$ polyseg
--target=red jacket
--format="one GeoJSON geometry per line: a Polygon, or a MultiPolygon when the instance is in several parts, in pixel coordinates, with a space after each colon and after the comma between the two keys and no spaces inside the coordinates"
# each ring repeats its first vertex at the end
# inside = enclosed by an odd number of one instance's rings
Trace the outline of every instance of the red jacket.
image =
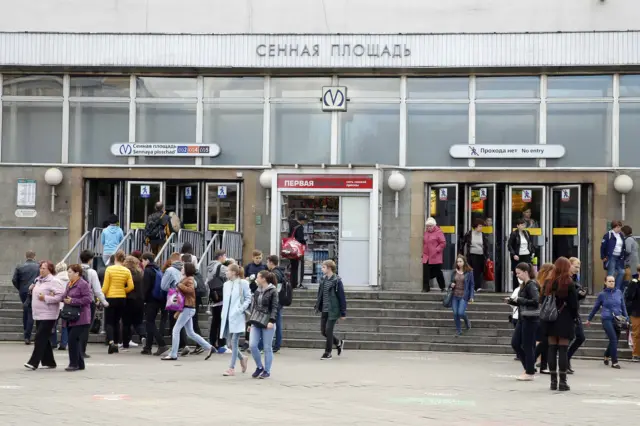
{"type": "Polygon", "coordinates": [[[425,231],[423,238],[423,245],[422,264],[443,264],[443,252],[446,245],[446,241],[443,233],[438,226],[434,226],[430,231],[425,231]]]}

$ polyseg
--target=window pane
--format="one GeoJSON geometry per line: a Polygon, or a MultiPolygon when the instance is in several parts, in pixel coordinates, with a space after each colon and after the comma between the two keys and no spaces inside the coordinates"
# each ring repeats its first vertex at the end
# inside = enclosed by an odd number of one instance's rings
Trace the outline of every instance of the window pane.
{"type": "MultiPolygon", "coordinates": [[[[504,145],[513,144],[537,144],[539,130],[539,104],[476,104],[476,144],[504,145]]],[[[537,160],[531,159],[476,159],[476,165],[480,167],[499,166],[533,167],[537,165],[537,160]]]]}
{"type": "Polygon", "coordinates": [[[252,165],[262,164],[263,116],[263,109],[262,104],[253,105],[219,104],[204,104],[204,143],[217,143],[221,149],[220,155],[214,158],[210,157],[203,158],[203,164],[252,165]]]}
{"type": "Polygon", "coordinates": [[[331,86],[331,78],[327,77],[322,77],[320,78],[271,78],[270,85],[271,97],[280,98],[314,98],[318,99],[318,108],[320,108],[320,99],[322,95],[322,86],[331,86]]]}
{"type": "Polygon", "coordinates": [[[579,104],[548,104],[547,109],[547,144],[565,145],[566,152],[564,157],[559,159],[547,159],[547,167],[558,167],[569,166],[573,167],[602,166],[611,166],[611,103],[581,103],[579,104]]]}
{"type": "Polygon", "coordinates": [[[275,164],[330,164],[331,114],[320,111],[319,106],[307,104],[272,104],[271,109],[271,162],[275,164]]]}
{"type": "Polygon", "coordinates": [[[217,77],[204,78],[204,98],[245,98],[249,97],[258,98],[264,98],[264,79],[261,77],[239,77],[235,78],[217,77]]]}
{"type": "Polygon", "coordinates": [[[90,77],[71,77],[70,82],[70,96],[75,97],[130,97],[130,78],[127,76],[92,76],[90,77]]]}
{"type": "Polygon", "coordinates": [[[347,87],[347,96],[350,98],[400,98],[400,78],[340,78],[339,85],[347,87]]]}
{"type": "Polygon", "coordinates": [[[459,78],[455,77],[453,78],[408,78],[407,85],[408,99],[469,99],[469,80],[467,77],[459,78]]]}
{"type": "Polygon", "coordinates": [[[341,113],[340,164],[364,164],[371,165],[376,164],[397,165],[399,161],[399,105],[351,104],[347,112],[341,113]]]}
{"type": "Polygon", "coordinates": [[[112,144],[125,142],[129,141],[129,103],[85,103],[71,102],[70,107],[69,150],[69,163],[98,164],[127,164],[127,157],[119,157],[111,155],[110,148],[112,144]]]}
{"type": "Polygon", "coordinates": [[[5,74],[3,77],[3,96],[63,96],[63,75],[10,75],[5,74]]]}
{"type": "MultiPolygon", "coordinates": [[[[137,104],[136,143],[182,143],[191,144],[196,143],[196,105],[182,104],[137,104]]],[[[195,164],[194,158],[158,157],[149,158],[137,157],[136,164],[195,164]]]]}
{"type": "Polygon", "coordinates": [[[620,75],[620,97],[640,97],[640,75],[620,75]]]}
{"type": "Polygon", "coordinates": [[[4,102],[2,113],[2,162],[31,163],[61,163],[62,104],[58,102],[4,102]]]}
{"type": "Polygon", "coordinates": [[[638,141],[638,135],[640,135],[640,103],[620,103],[620,149],[620,166],[625,167],[638,167],[640,155],[640,144],[638,141]]]}
{"type": "Polygon", "coordinates": [[[406,107],[408,111],[407,144],[407,166],[450,166],[463,167],[468,166],[468,161],[464,159],[453,159],[449,154],[449,147],[454,144],[467,144],[469,123],[468,104],[438,105],[423,105],[411,104],[406,107]]]}
{"type": "Polygon", "coordinates": [[[596,75],[594,76],[548,76],[548,97],[553,98],[587,98],[612,97],[612,83],[613,79],[611,75],[596,75]]]}
{"type": "Polygon", "coordinates": [[[476,80],[476,99],[501,98],[538,98],[540,87],[540,77],[536,76],[527,76],[523,77],[478,77],[476,80]]]}
{"type": "Polygon", "coordinates": [[[176,78],[154,77],[137,77],[137,96],[143,98],[197,98],[197,82],[195,78],[176,78]]]}

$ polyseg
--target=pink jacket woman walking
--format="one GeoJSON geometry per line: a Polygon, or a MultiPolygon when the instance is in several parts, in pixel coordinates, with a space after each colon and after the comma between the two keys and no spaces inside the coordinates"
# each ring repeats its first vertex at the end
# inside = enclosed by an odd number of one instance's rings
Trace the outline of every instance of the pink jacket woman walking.
{"type": "Polygon", "coordinates": [[[430,292],[430,280],[435,277],[437,281],[441,291],[445,291],[445,279],[442,271],[443,257],[443,253],[446,246],[446,241],[443,232],[437,225],[436,221],[433,217],[429,217],[426,222],[426,229],[423,238],[423,249],[422,253],[423,273],[423,292],[430,292]]]}

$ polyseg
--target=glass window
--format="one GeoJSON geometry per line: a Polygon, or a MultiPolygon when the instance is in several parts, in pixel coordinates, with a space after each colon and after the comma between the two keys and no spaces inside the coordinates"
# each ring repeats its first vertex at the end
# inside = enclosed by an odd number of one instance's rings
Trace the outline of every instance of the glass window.
{"type": "Polygon", "coordinates": [[[612,96],[612,85],[613,77],[610,75],[593,75],[589,76],[548,76],[548,88],[547,90],[549,98],[599,98],[612,96]]]}
{"type": "Polygon", "coordinates": [[[222,151],[218,157],[203,157],[203,164],[252,165],[262,165],[263,115],[263,104],[204,104],[204,143],[217,143],[222,151]]]}
{"type": "Polygon", "coordinates": [[[3,74],[3,96],[63,96],[63,75],[19,75],[3,74]]]}
{"type": "Polygon", "coordinates": [[[347,98],[400,98],[400,78],[339,78],[339,86],[347,86],[347,98]]]}
{"type": "Polygon", "coordinates": [[[565,145],[566,152],[564,157],[559,159],[548,159],[546,163],[550,167],[572,166],[570,167],[611,166],[611,103],[574,103],[572,104],[548,104],[547,109],[547,144],[565,145]]]}
{"type": "Polygon", "coordinates": [[[196,78],[148,77],[137,77],[137,89],[136,87],[137,96],[141,98],[197,98],[197,82],[196,78]]]}
{"type": "Polygon", "coordinates": [[[2,113],[2,162],[29,163],[61,163],[62,137],[62,103],[56,102],[4,102],[2,113]]]}
{"type": "Polygon", "coordinates": [[[264,98],[264,79],[261,77],[210,77],[204,78],[204,98],[264,98]]]}
{"type": "Polygon", "coordinates": [[[620,75],[620,97],[640,97],[640,75],[620,75]]]}
{"type": "Polygon", "coordinates": [[[399,105],[369,104],[350,104],[348,111],[340,114],[341,134],[339,164],[364,164],[371,165],[376,164],[395,165],[399,164],[399,128],[400,124],[399,111],[399,105]]]}
{"type": "Polygon", "coordinates": [[[507,76],[503,77],[478,77],[476,80],[476,99],[503,98],[538,98],[540,95],[540,76],[526,76],[520,77],[507,76]]]}
{"type": "Polygon", "coordinates": [[[130,97],[130,78],[127,76],[91,76],[89,77],[71,77],[70,82],[70,97],[130,97]]]}
{"type": "Polygon", "coordinates": [[[69,150],[69,162],[80,164],[127,164],[127,157],[119,157],[111,154],[110,149],[112,144],[125,142],[129,141],[129,103],[90,103],[70,102],[69,150]]]}
{"type": "MultiPolygon", "coordinates": [[[[476,144],[495,145],[524,144],[537,144],[539,137],[539,104],[476,104],[476,144]]],[[[533,167],[537,165],[537,160],[531,159],[476,159],[476,165],[482,167],[504,166],[533,167]]]]}
{"type": "Polygon", "coordinates": [[[468,104],[441,104],[437,105],[429,104],[408,104],[407,109],[407,166],[452,166],[463,167],[468,166],[468,161],[463,159],[453,159],[449,154],[449,147],[454,144],[467,144],[469,123],[468,104]]]}
{"type": "Polygon", "coordinates": [[[318,109],[320,104],[320,99],[322,95],[322,86],[331,86],[331,77],[324,77],[316,78],[312,77],[310,78],[271,78],[270,85],[271,97],[278,98],[313,98],[318,99],[318,109]]]}
{"type": "MultiPolygon", "coordinates": [[[[184,143],[191,144],[196,142],[196,104],[138,104],[136,119],[136,142],[141,143],[184,143]]],[[[153,158],[138,157],[136,162],[140,164],[195,164],[194,158],[157,157],[153,158]]]]}
{"type": "Polygon", "coordinates": [[[620,128],[619,143],[620,167],[638,167],[640,163],[640,144],[638,141],[638,135],[640,135],[640,103],[620,103],[620,128]]]}
{"type": "Polygon", "coordinates": [[[271,104],[271,137],[270,141],[271,151],[271,162],[275,164],[330,164],[331,114],[321,111],[318,105],[308,104],[271,104]]]}
{"type": "Polygon", "coordinates": [[[442,78],[408,78],[407,83],[407,93],[409,99],[469,99],[469,77],[444,77],[442,78]]]}

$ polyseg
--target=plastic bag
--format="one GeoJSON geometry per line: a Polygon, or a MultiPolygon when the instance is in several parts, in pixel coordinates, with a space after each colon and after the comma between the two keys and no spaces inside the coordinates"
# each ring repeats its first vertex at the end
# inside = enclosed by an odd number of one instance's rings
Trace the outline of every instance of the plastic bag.
{"type": "Polygon", "coordinates": [[[170,288],[168,294],[165,309],[169,311],[177,311],[179,312],[183,310],[184,306],[184,295],[174,288],[170,288]]]}
{"type": "Polygon", "coordinates": [[[305,246],[292,237],[283,238],[281,246],[281,257],[288,259],[299,259],[305,256],[305,246]]]}
{"type": "Polygon", "coordinates": [[[485,263],[484,276],[485,281],[490,282],[494,281],[495,277],[494,267],[494,263],[491,259],[487,259],[485,263]]]}

